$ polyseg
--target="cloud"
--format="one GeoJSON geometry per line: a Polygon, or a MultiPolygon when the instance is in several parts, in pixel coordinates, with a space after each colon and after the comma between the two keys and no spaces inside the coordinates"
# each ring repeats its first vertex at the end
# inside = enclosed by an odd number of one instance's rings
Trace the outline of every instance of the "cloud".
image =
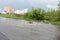
{"type": "Polygon", "coordinates": [[[54,8],[57,6],[58,0],[29,0],[27,1],[31,4],[30,5],[37,7],[44,6],[45,8],[47,4],[48,7],[48,3],[52,8],[53,6],[52,5],[56,6],[54,8]]]}
{"type": "Polygon", "coordinates": [[[49,7],[50,4],[50,8],[55,8],[57,6],[58,0],[0,0],[0,4],[1,6],[0,7],[7,6],[12,6],[16,8],[17,8],[29,7],[30,9],[30,6],[35,7],[49,7]],[[3,4],[3,2],[4,2],[4,3],[3,4]]]}
{"type": "Polygon", "coordinates": [[[46,7],[50,9],[50,8],[55,9],[57,9],[57,7],[52,5],[48,4],[46,7]]]}

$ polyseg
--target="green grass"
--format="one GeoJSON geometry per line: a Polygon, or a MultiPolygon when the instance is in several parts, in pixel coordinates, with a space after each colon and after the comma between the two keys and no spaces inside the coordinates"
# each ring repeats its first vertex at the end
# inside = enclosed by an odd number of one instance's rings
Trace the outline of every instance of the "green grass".
{"type": "Polygon", "coordinates": [[[57,22],[51,22],[52,24],[60,26],[60,21],[55,21],[57,22]]]}
{"type": "MultiPolygon", "coordinates": [[[[38,21],[38,20],[34,20],[26,16],[23,15],[15,15],[15,14],[0,14],[0,17],[6,17],[6,18],[19,19],[19,20],[27,20],[27,21],[38,21]]],[[[51,23],[55,25],[57,25],[60,26],[60,21],[56,21],[56,22],[55,21],[53,22],[53,21],[50,22],[49,20],[48,21],[44,21],[45,23],[51,23]]],[[[43,21],[43,20],[42,20],[43,21]]]]}
{"type": "Polygon", "coordinates": [[[21,16],[17,16],[14,14],[0,14],[0,17],[4,17],[8,18],[17,19],[24,20],[31,21],[33,20],[27,17],[23,16],[19,15],[21,16]]]}

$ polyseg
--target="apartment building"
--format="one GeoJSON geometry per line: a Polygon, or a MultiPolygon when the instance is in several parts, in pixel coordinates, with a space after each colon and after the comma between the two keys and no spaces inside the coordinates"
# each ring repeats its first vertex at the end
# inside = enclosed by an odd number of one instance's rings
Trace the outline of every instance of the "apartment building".
{"type": "Polygon", "coordinates": [[[14,13],[14,8],[10,7],[5,7],[4,9],[7,13],[12,14],[14,13]]]}

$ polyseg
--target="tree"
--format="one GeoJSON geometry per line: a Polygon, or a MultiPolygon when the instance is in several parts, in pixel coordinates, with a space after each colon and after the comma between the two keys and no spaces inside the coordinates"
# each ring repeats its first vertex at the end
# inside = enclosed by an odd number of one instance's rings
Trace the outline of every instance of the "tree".
{"type": "Polygon", "coordinates": [[[58,4],[57,16],[57,20],[60,21],[60,0],[58,4]]]}

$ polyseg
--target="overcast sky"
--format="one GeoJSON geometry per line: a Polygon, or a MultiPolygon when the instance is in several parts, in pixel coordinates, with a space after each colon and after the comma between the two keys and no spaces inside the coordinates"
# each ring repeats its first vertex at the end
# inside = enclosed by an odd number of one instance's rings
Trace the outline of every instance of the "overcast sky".
{"type": "Polygon", "coordinates": [[[53,8],[53,9],[57,7],[58,0],[0,0],[0,8],[5,8],[3,7],[9,6],[14,7],[16,9],[22,9],[26,8],[31,9],[33,7],[40,8],[38,7],[45,8],[53,8]]]}

